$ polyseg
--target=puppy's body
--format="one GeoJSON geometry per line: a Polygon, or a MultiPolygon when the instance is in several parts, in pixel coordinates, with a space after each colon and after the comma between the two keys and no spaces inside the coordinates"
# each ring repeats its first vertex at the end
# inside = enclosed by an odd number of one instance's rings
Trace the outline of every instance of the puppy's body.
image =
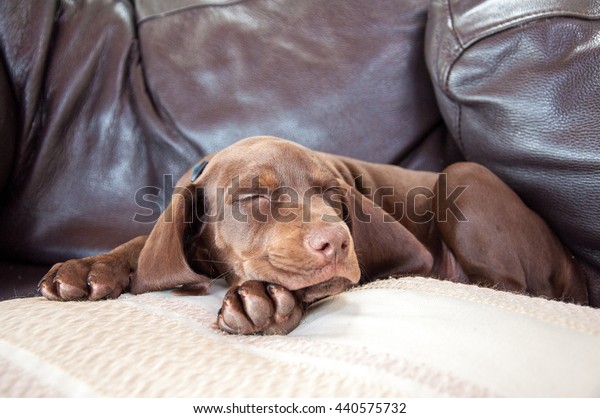
{"type": "Polygon", "coordinates": [[[340,292],[359,283],[395,275],[416,274],[487,286],[584,304],[588,303],[587,286],[572,257],[541,219],[492,173],[477,164],[461,163],[450,166],[441,174],[409,170],[389,165],[374,164],[312,151],[291,142],[269,137],[254,137],[239,142],[205,159],[208,163],[199,178],[193,178],[191,169],[179,182],[170,206],[163,213],[148,237],[138,237],[107,254],[56,264],[40,283],[41,292],[49,299],[64,300],[88,298],[93,300],[116,296],[125,291],[136,293],[180,287],[205,292],[212,278],[224,277],[232,286],[219,313],[218,324],[224,331],[240,333],[285,333],[296,327],[302,316],[302,303],[340,292]]]}

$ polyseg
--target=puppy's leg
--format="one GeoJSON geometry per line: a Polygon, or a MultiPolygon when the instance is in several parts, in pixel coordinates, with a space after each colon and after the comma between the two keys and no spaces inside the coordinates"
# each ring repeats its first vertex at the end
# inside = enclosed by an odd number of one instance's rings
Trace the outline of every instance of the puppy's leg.
{"type": "Polygon", "coordinates": [[[301,302],[296,299],[292,292],[278,285],[255,281],[249,281],[240,285],[231,287],[226,295],[221,309],[219,313],[217,323],[220,329],[227,332],[237,334],[286,334],[293,330],[299,323],[303,315],[303,308],[301,302]]]}
{"type": "Polygon", "coordinates": [[[106,254],[71,260],[54,265],[39,283],[39,292],[48,299],[61,301],[86,299],[95,300],[118,297],[122,293],[128,291],[130,279],[130,274],[136,271],[139,254],[148,236],[140,236],[118,247],[106,254]]]}
{"type": "Polygon", "coordinates": [[[526,206],[512,190],[490,171],[480,165],[471,163],[458,163],[446,168],[447,184],[437,183],[435,192],[437,213],[436,225],[442,239],[456,258],[471,283],[534,295],[587,304],[587,290],[585,281],[571,255],[541,218],[526,206]],[[452,207],[443,199],[461,186],[467,187],[452,207]],[[451,209],[459,210],[464,219],[451,215],[451,209]]]}

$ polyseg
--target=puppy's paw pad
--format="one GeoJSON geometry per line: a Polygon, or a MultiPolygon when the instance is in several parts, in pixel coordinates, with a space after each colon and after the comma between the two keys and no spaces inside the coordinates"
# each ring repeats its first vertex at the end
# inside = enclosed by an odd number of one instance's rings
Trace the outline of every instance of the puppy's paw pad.
{"type": "Polygon", "coordinates": [[[71,260],[54,265],[42,279],[38,286],[40,292],[46,299],[61,301],[67,301],[87,299],[94,300],[117,297],[128,288],[130,270],[127,262],[117,257],[107,254],[81,259],[71,260]]]}
{"type": "Polygon", "coordinates": [[[303,314],[302,305],[289,290],[277,285],[256,281],[248,281],[239,286],[230,288],[225,297],[224,302],[218,316],[217,325],[224,331],[236,334],[287,334],[299,324],[303,314]]]}

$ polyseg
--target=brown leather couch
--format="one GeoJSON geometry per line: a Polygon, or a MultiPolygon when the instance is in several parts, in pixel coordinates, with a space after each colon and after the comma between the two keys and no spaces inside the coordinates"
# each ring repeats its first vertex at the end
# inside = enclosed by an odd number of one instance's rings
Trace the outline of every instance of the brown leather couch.
{"type": "Polygon", "coordinates": [[[315,149],[419,169],[437,170],[464,157],[484,163],[511,184],[533,208],[540,212],[585,265],[590,276],[600,281],[600,198],[597,189],[600,172],[600,53],[599,2],[506,0],[475,1],[263,0],[159,0],[70,2],[6,0],[0,3],[0,130],[1,134],[0,177],[1,199],[0,214],[1,298],[30,295],[47,266],[57,261],[98,253],[148,231],[169,197],[174,180],[199,158],[250,135],[269,134],[294,140],[315,149]],[[144,222],[133,221],[134,214],[143,214],[144,222]]]}

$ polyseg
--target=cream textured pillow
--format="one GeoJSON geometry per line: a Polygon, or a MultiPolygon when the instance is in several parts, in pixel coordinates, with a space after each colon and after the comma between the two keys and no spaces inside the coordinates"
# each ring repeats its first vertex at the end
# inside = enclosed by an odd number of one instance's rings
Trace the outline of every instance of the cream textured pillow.
{"type": "Polygon", "coordinates": [[[304,396],[516,396],[600,396],[600,310],[430,279],[404,278],[376,282],[314,304],[300,326],[289,336],[228,336],[213,325],[226,288],[216,284],[210,296],[178,297],[167,291],[136,296],[126,295],[117,300],[98,302],[51,302],[37,298],[0,302],[0,396],[248,396],[253,397],[304,396]]]}

